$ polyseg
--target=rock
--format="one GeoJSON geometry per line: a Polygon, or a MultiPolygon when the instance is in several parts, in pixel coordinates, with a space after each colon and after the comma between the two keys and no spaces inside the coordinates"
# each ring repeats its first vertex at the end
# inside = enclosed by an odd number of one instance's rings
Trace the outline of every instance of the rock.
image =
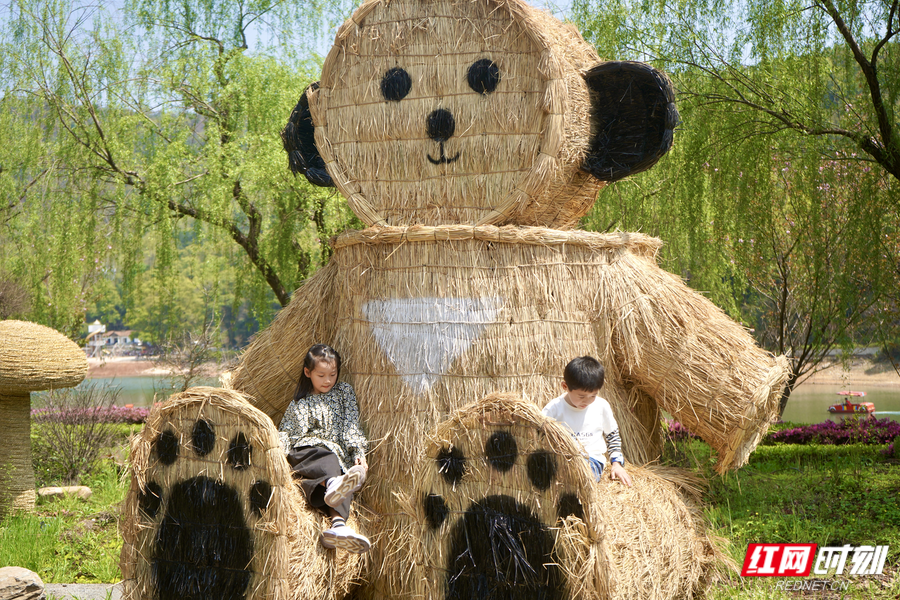
{"type": "Polygon", "coordinates": [[[62,600],[122,600],[122,584],[71,584],[47,584],[45,589],[48,596],[62,600]]]}
{"type": "Polygon", "coordinates": [[[71,486],[57,487],[46,487],[38,489],[37,492],[38,496],[45,498],[57,498],[66,495],[75,495],[79,498],[85,500],[89,499],[92,495],[92,490],[86,486],[71,486]]]}
{"type": "Polygon", "coordinates": [[[0,600],[42,600],[45,598],[44,589],[44,583],[38,575],[24,568],[18,567],[4,567],[0,569],[0,600]]]}

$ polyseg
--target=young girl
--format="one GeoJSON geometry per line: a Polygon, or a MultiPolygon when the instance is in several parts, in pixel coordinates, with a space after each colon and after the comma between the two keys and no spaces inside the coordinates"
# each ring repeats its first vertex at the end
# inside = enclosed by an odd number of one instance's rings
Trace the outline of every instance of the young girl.
{"type": "Polygon", "coordinates": [[[332,518],[331,527],[321,533],[321,544],[327,548],[337,548],[356,553],[367,552],[371,546],[369,540],[346,525],[353,494],[360,489],[365,479],[367,467],[365,456],[367,441],[359,422],[359,411],[354,391],[348,383],[337,381],[340,373],[341,359],[338,353],[327,345],[317,344],[310,348],[304,360],[304,366],[294,398],[288,407],[279,426],[279,434],[289,462],[296,477],[300,478],[300,486],[310,505],[332,518]]]}

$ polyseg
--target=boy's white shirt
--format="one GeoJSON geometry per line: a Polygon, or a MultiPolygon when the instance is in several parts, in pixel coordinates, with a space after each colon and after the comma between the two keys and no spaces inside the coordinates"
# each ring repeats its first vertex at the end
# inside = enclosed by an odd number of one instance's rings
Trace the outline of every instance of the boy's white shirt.
{"type": "Polygon", "coordinates": [[[564,424],[583,445],[588,455],[593,458],[600,461],[605,467],[607,463],[606,453],[607,449],[606,436],[617,430],[618,426],[609,404],[604,398],[597,396],[595,401],[583,409],[577,409],[568,404],[564,394],[547,403],[542,411],[543,414],[564,424]]]}

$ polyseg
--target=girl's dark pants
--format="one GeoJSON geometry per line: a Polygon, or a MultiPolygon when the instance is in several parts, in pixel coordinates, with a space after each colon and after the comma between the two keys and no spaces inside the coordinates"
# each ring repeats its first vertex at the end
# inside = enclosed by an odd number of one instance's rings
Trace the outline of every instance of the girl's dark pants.
{"type": "MultiPolygon", "coordinates": [[[[324,500],[324,496],[326,489],[322,484],[332,477],[342,476],[343,471],[336,455],[330,450],[321,446],[300,446],[292,449],[287,455],[287,459],[292,469],[294,476],[300,480],[299,484],[309,504],[327,516],[329,507],[324,500]]],[[[351,494],[338,506],[333,508],[344,519],[348,519],[353,494],[351,494]]]]}

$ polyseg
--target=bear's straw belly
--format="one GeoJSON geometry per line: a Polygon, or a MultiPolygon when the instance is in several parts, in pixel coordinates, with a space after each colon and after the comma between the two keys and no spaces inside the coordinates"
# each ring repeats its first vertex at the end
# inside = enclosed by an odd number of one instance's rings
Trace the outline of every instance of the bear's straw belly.
{"type": "MultiPolygon", "coordinates": [[[[657,404],[704,438],[719,452],[721,470],[742,465],[773,413],[784,376],[782,365],[756,346],[748,332],[711,303],[655,264],[659,241],[639,234],[597,234],[528,228],[447,226],[443,227],[379,228],[347,233],[336,241],[334,259],[278,318],[297,325],[311,305],[330,307],[314,325],[315,339],[328,339],[346,350],[345,371],[356,388],[373,437],[390,436],[407,454],[442,415],[495,391],[523,391],[539,405],[558,394],[559,375],[572,356],[596,355],[608,368],[603,394],[610,400],[623,433],[626,455],[640,464],[656,458],[660,445],[657,404]],[[410,415],[398,421],[397,410],[410,415]]],[[[256,403],[278,423],[289,399],[302,356],[281,342],[288,334],[276,326],[277,334],[262,333],[249,349],[233,384],[253,395],[256,403]],[[283,374],[264,368],[271,364],[280,364],[283,374]]]]}
{"type": "MultiPolygon", "coordinates": [[[[437,466],[422,441],[449,434],[446,416],[498,390],[525,394],[530,411],[558,394],[559,376],[571,356],[596,355],[608,368],[603,393],[615,410],[629,462],[641,464],[658,457],[660,406],[702,433],[719,452],[721,470],[739,465],[769,422],[785,371],[775,358],[756,347],[750,335],[713,305],[655,264],[659,241],[639,234],[599,234],[530,228],[461,226],[378,228],[346,233],[335,241],[332,262],[301,288],[270,330],[261,333],[248,350],[232,382],[277,422],[289,401],[303,356],[295,349],[325,338],[344,350],[343,374],[355,386],[372,447],[369,479],[363,494],[366,533],[373,539],[371,584],[358,592],[365,598],[401,597],[419,575],[432,584],[424,597],[439,598],[447,590],[462,590],[484,577],[498,596],[512,580],[522,583],[521,594],[576,594],[584,567],[579,561],[579,534],[600,544],[600,537],[568,528],[563,572],[544,572],[541,586],[526,574],[492,576],[452,557],[468,530],[525,522],[533,525],[511,526],[514,534],[541,540],[545,527],[554,532],[561,498],[590,483],[587,473],[554,479],[546,491],[526,466],[538,450],[513,415],[503,433],[519,440],[518,471],[482,470],[490,429],[462,427],[444,447],[449,458],[459,449],[466,457],[437,466]],[[402,572],[405,564],[459,575],[451,582],[433,575],[402,572]],[[458,464],[459,481],[446,482],[442,473],[458,464]],[[416,549],[425,554],[399,562],[392,556],[416,549]],[[439,491],[429,482],[444,482],[439,491]]],[[[647,474],[641,485],[655,489],[640,499],[641,510],[620,516],[629,528],[617,531],[615,544],[638,544],[608,574],[591,580],[589,598],[616,579],[640,575],[637,589],[659,599],[706,582],[715,552],[707,542],[691,541],[702,526],[671,484],[647,474]],[[662,547],[641,537],[680,522],[662,547]],[[654,580],[661,554],[668,556],[668,578],[654,580]]],[[[540,542],[531,550],[501,544],[504,535],[475,550],[474,564],[480,566],[495,543],[507,566],[544,560],[540,542]]],[[[564,457],[573,452],[550,443],[553,455],[564,457]]],[[[631,594],[625,585],[616,594],[631,594]]],[[[592,511],[596,501],[583,500],[592,511]]],[[[621,499],[630,508],[634,499],[621,499]]]]}

